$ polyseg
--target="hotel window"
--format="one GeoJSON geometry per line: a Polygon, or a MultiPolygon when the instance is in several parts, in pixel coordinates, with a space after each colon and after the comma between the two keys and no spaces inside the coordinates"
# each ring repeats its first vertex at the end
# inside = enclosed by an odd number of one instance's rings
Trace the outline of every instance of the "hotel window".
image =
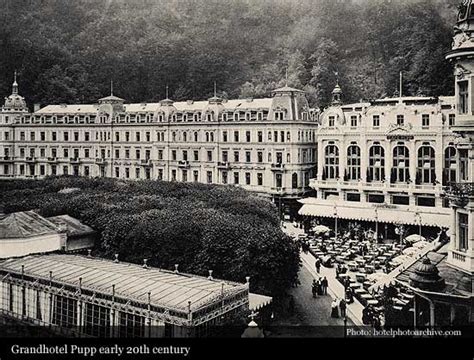
{"type": "Polygon", "coordinates": [[[258,139],[258,142],[263,142],[263,133],[262,131],[258,131],[257,135],[258,139]]]}
{"type": "Polygon", "coordinates": [[[257,160],[260,164],[261,163],[263,162],[263,152],[259,151],[258,153],[257,151],[257,160]]]}
{"type": "Polygon", "coordinates": [[[361,151],[359,146],[355,145],[348,146],[347,155],[347,159],[348,173],[344,175],[345,179],[343,180],[357,180],[361,178],[361,151]]]}
{"type": "Polygon", "coordinates": [[[136,132],[136,142],[140,142],[140,132],[136,132]]]}
{"type": "Polygon", "coordinates": [[[30,148],[30,157],[33,158],[35,157],[35,148],[30,148]]]}
{"type": "Polygon", "coordinates": [[[161,150],[158,150],[158,160],[163,160],[163,150],[159,149],[161,150]]]}
{"type": "Polygon", "coordinates": [[[57,141],[57,133],[55,132],[53,132],[51,133],[52,137],[52,141],[57,141]]]}
{"type": "Polygon", "coordinates": [[[89,158],[90,156],[90,150],[88,149],[84,149],[84,156],[85,158],[89,158]]]}
{"type": "Polygon", "coordinates": [[[199,180],[199,174],[198,170],[194,170],[193,173],[194,182],[198,182],[199,180]]]}
{"type": "Polygon", "coordinates": [[[268,141],[271,141],[272,139],[272,132],[270,131],[268,131],[268,141]]]}
{"type": "Polygon", "coordinates": [[[258,112],[257,115],[257,121],[262,121],[263,119],[263,114],[260,112],[258,112]]]}
{"type": "Polygon", "coordinates": [[[31,132],[30,135],[30,139],[31,141],[35,141],[35,132],[31,132]]]}
{"type": "Polygon", "coordinates": [[[75,327],[77,324],[77,300],[57,295],[54,298],[53,310],[52,323],[55,325],[62,327],[75,327]]]}
{"type": "Polygon", "coordinates": [[[127,149],[125,151],[125,158],[128,159],[130,158],[130,151],[131,150],[127,149]]]}
{"type": "Polygon", "coordinates": [[[145,160],[149,160],[151,156],[151,152],[148,148],[146,151],[145,149],[145,160]]]}
{"type": "Polygon", "coordinates": [[[54,148],[52,149],[51,150],[51,157],[56,158],[57,156],[57,150],[58,149],[54,148]]]}
{"type": "Polygon", "coordinates": [[[64,158],[68,158],[69,157],[69,153],[68,149],[63,149],[63,156],[64,158]]]}
{"type": "Polygon", "coordinates": [[[378,128],[380,125],[380,116],[378,115],[373,115],[372,119],[373,121],[373,126],[374,128],[378,128]]]}
{"type": "Polygon", "coordinates": [[[20,165],[20,175],[24,175],[25,173],[25,166],[24,165],[20,165]]]}
{"type": "Polygon", "coordinates": [[[86,303],[85,306],[84,322],[83,329],[84,333],[96,337],[109,337],[110,331],[110,309],[105,307],[94,304],[86,303]]]}
{"type": "Polygon", "coordinates": [[[9,135],[11,134],[8,132],[4,132],[4,137],[6,141],[9,141],[10,139],[9,135]]]}
{"type": "Polygon", "coordinates": [[[25,141],[25,132],[20,132],[20,139],[21,141],[25,141]]]}
{"type": "Polygon", "coordinates": [[[74,137],[74,141],[79,141],[79,132],[75,132],[73,133],[74,137]]]}
{"type": "Polygon", "coordinates": [[[238,172],[234,172],[234,184],[239,184],[239,174],[238,172]]]}
{"type": "Polygon", "coordinates": [[[222,151],[222,161],[224,162],[228,162],[228,151],[222,151]]]}
{"type": "Polygon", "coordinates": [[[291,134],[288,130],[287,135],[287,141],[290,142],[291,140],[291,134]]]}
{"type": "Polygon", "coordinates": [[[239,159],[239,153],[238,151],[234,151],[234,162],[237,162],[241,161],[239,159]]]}
{"type": "Polygon", "coordinates": [[[187,161],[188,159],[188,154],[186,150],[183,150],[182,153],[182,160],[187,161]]]}
{"type": "Polygon", "coordinates": [[[177,179],[177,172],[174,168],[171,173],[171,181],[176,181],[177,179]]]}
{"type": "Polygon", "coordinates": [[[147,132],[145,133],[146,137],[146,141],[149,142],[151,141],[151,133],[149,132],[147,132]]]}
{"type": "Polygon", "coordinates": [[[448,185],[448,184],[456,182],[457,162],[457,154],[455,146],[450,146],[445,149],[445,154],[444,169],[442,182],[444,187],[448,185]]]}
{"type": "Polygon", "coordinates": [[[214,142],[214,133],[212,132],[210,132],[210,141],[213,142],[214,142]]]}
{"type": "Polygon", "coordinates": [[[199,161],[199,152],[198,150],[194,150],[194,161],[199,161]]]}
{"type": "Polygon", "coordinates": [[[248,172],[245,173],[246,185],[251,185],[251,174],[248,172]]]}
{"type": "Polygon", "coordinates": [[[208,150],[207,153],[207,161],[211,162],[212,160],[213,162],[213,152],[210,150],[208,150]]]}
{"type": "Polygon", "coordinates": [[[51,175],[55,176],[56,174],[57,176],[57,167],[56,165],[52,165],[51,168],[51,175]]]}
{"type": "Polygon", "coordinates": [[[275,178],[276,188],[280,189],[281,187],[282,189],[282,174],[279,173],[275,175],[275,178]]]}
{"type": "Polygon", "coordinates": [[[145,168],[145,178],[148,180],[152,179],[151,178],[151,171],[149,167],[145,168]]]}
{"type": "Polygon", "coordinates": [[[182,180],[183,182],[187,182],[188,180],[188,171],[184,169],[182,171],[182,180]]]}
{"type": "Polygon", "coordinates": [[[367,177],[366,181],[368,182],[377,181],[381,181],[385,180],[385,149],[381,146],[376,144],[370,147],[369,152],[369,167],[367,173],[367,177]]]}
{"type": "Polygon", "coordinates": [[[293,173],[292,176],[292,188],[294,189],[298,188],[298,175],[297,173],[293,173]]]}
{"type": "Polygon", "coordinates": [[[246,142],[251,142],[251,133],[250,131],[246,131],[246,142]]]}
{"type": "Polygon", "coordinates": [[[90,134],[89,132],[85,132],[84,136],[84,140],[86,141],[90,141],[90,134]]]}
{"type": "Polygon", "coordinates": [[[404,124],[404,115],[397,115],[397,125],[399,126],[403,126],[404,124]]]}
{"type": "Polygon", "coordinates": [[[400,182],[407,182],[410,180],[409,167],[409,150],[406,146],[402,145],[397,145],[393,150],[393,166],[391,174],[391,183],[400,182]]]}
{"type": "Polygon", "coordinates": [[[63,166],[63,175],[68,175],[69,171],[69,170],[68,166],[63,166]]]}
{"type": "Polygon", "coordinates": [[[129,132],[125,132],[126,143],[127,142],[131,141],[130,140],[130,133],[129,132]]]}
{"type": "Polygon", "coordinates": [[[172,150],[172,160],[175,161],[177,160],[177,152],[176,150],[172,150]]]}
{"type": "Polygon", "coordinates": [[[335,145],[327,145],[325,149],[325,166],[323,169],[323,180],[330,179],[335,179],[339,177],[339,148],[335,145]]]}
{"type": "Polygon", "coordinates": [[[119,149],[115,149],[115,157],[116,159],[120,159],[120,150],[119,149]]]}
{"type": "Polygon", "coordinates": [[[357,127],[357,122],[358,124],[357,117],[356,115],[352,115],[350,119],[351,123],[351,127],[357,127]]]}
{"type": "Polygon", "coordinates": [[[163,180],[163,169],[158,169],[158,180],[163,180]]]}
{"type": "Polygon", "coordinates": [[[45,174],[45,167],[44,165],[40,165],[40,175],[44,176],[45,174]]]}
{"type": "Polygon", "coordinates": [[[249,163],[251,162],[251,153],[250,151],[246,151],[246,162],[249,163]]]}
{"type": "Polygon", "coordinates": [[[41,141],[45,141],[46,139],[46,137],[45,132],[40,132],[40,139],[41,141]]]}
{"type": "Polygon", "coordinates": [[[212,184],[212,178],[213,176],[212,171],[207,171],[207,182],[208,184],[212,184]]]}
{"type": "Polygon", "coordinates": [[[140,159],[141,157],[141,153],[139,149],[136,149],[136,159],[140,159]]]}
{"type": "Polygon", "coordinates": [[[459,149],[459,180],[462,181],[467,181],[468,179],[468,164],[469,166],[468,157],[468,150],[466,149],[459,149]]]}
{"type": "Polygon", "coordinates": [[[434,184],[436,180],[435,169],[435,150],[431,146],[425,145],[418,148],[418,166],[415,181],[416,184],[434,184]]]}
{"type": "Polygon", "coordinates": [[[239,131],[234,131],[234,142],[239,142],[239,131]]]}
{"type": "Polygon", "coordinates": [[[84,166],[84,176],[89,177],[90,175],[90,171],[89,166],[84,166]]]}
{"type": "Polygon", "coordinates": [[[335,117],[333,116],[329,116],[328,121],[328,126],[330,127],[334,127],[335,125],[335,117]]]}
{"type": "Polygon", "coordinates": [[[468,112],[468,82],[466,81],[459,81],[458,84],[459,104],[458,103],[459,110],[459,114],[467,114],[468,112]]]}
{"type": "Polygon", "coordinates": [[[187,142],[187,132],[184,132],[183,135],[183,141],[186,142],[187,142]]]}
{"type": "Polygon", "coordinates": [[[449,114],[448,120],[449,122],[448,121],[449,126],[454,126],[455,124],[455,114],[449,114]]]}
{"type": "Polygon", "coordinates": [[[430,118],[429,114],[422,114],[422,128],[429,128],[430,124],[430,118]]]}
{"type": "Polygon", "coordinates": [[[468,219],[468,215],[463,213],[458,213],[459,233],[459,245],[458,250],[465,251],[468,249],[468,232],[469,226],[468,219]]]}
{"type": "Polygon", "coordinates": [[[79,157],[79,149],[74,149],[73,152],[74,155],[74,159],[78,159],[79,157]]]}
{"type": "Polygon", "coordinates": [[[44,158],[45,156],[45,150],[46,149],[42,148],[40,150],[40,158],[44,158]]]}
{"type": "Polygon", "coordinates": [[[225,171],[223,171],[222,174],[222,182],[223,184],[227,184],[228,182],[228,173],[225,171]]]}
{"type": "Polygon", "coordinates": [[[258,186],[262,186],[263,184],[263,174],[261,173],[257,173],[257,184],[258,186]]]}
{"type": "Polygon", "coordinates": [[[223,131],[222,135],[223,137],[223,142],[227,142],[228,140],[228,135],[227,131],[223,131]]]}

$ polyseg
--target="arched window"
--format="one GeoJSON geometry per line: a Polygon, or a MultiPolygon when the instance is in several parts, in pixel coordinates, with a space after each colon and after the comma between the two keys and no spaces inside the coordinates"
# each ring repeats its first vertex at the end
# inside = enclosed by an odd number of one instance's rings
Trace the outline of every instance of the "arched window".
{"type": "Polygon", "coordinates": [[[293,173],[292,176],[292,188],[294,189],[298,188],[298,177],[297,173],[293,173]]]}
{"type": "Polygon", "coordinates": [[[391,183],[400,182],[407,182],[410,180],[409,167],[409,150],[406,146],[402,145],[397,145],[393,150],[393,166],[391,176],[391,183]]]}
{"type": "Polygon", "coordinates": [[[385,153],[384,149],[381,145],[375,144],[369,148],[369,166],[367,172],[367,177],[366,182],[378,181],[383,181],[385,178],[385,153]]]}
{"type": "Polygon", "coordinates": [[[172,132],[172,141],[175,142],[176,142],[176,132],[172,132]]]}
{"type": "Polygon", "coordinates": [[[335,179],[339,177],[339,148],[335,145],[327,145],[325,149],[325,162],[324,173],[323,175],[324,179],[335,179]]]}
{"type": "Polygon", "coordinates": [[[435,168],[435,151],[432,146],[426,145],[422,145],[418,150],[418,162],[416,178],[415,180],[416,184],[431,184],[435,183],[436,179],[435,168]]]}
{"type": "Polygon", "coordinates": [[[443,177],[443,185],[448,185],[448,184],[456,182],[456,175],[457,175],[456,171],[457,167],[456,149],[454,146],[450,146],[445,149],[445,157],[443,177]]]}
{"type": "Polygon", "coordinates": [[[361,178],[361,151],[359,146],[355,145],[350,145],[347,150],[347,173],[344,174],[344,180],[357,180],[361,178]]]}
{"type": "Polygon", "coordinates": [[[187,134],[185,131],[183,134],[183,141],[186,142],[187,142],[187,134]]]}
{"type": "Polygon", "coordinates": [[[198,142],[198,132],[194,132],[194,141],[197,142],[198,142]]]}
{"type": "Polygon", "coordinates": [[[209,134],[207,131],[205,135],[206,139],[206,142],[209,142],[209,134]]]}
{"type": "Polygon", "coordinates": [[[212,131],[210,134],[210,141],[213,142],[214,142],[214,134],[212,131]]]}

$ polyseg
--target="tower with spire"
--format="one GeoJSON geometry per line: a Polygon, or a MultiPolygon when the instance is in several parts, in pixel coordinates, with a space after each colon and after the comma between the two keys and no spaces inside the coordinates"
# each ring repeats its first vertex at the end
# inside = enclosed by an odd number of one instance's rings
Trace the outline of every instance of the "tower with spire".
{"type": "Polygon", "coordinates": [[[5,102],[2,110],[12,112],[27,112],[28,108],[24,97],[20,96],[18,90],[17,73],[15,69],[14,76],[14,80],[12,86],[12,91],[11,95],[5,98],[5,102]]]}

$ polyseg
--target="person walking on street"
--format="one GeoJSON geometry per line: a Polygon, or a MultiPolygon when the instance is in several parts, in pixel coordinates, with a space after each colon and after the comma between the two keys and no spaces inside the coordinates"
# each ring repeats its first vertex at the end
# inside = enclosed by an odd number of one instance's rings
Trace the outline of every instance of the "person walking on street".
{"type": "Polygon", "coordinates": [[[331,304],[331,317],[333,318],[337,318],[339,317],[338,310],[338,302],[336,297],[331,304]]]}
{"type": "Polygon", "coordinates": [[[340,313],[341,313],[341,317],[345,318],[346,316],[346,303],[344,299],[341,299],[339,303],[340,313]]]}
{"type": "Polygon", "coordinates": [[[327,295],[328,283],[328,281],[326,277],[324,277],[322,281],[323,293],[325,295],[327,295]]]}
{"type": "Polygon", "coordinates": [[[317,283],[315,279],[313,279],[312,286],[312,292],[313,298],[316,298],[317,296],[317,283]]]}
{"type": "Polygon", "coordinates": [[[321,261],[318,257],[315,262],[315,264],[316,270],[319,275],[320,272],[321,261]]]}

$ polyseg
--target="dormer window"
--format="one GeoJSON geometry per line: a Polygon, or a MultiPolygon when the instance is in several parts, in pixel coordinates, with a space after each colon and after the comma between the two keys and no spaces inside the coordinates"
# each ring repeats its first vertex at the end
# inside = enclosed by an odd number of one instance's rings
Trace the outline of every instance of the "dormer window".
{"type": "Polygon", "coordinates": [[[187,113],[183,113],[182,118],[183,122],[186,122],[188,120],[187,113]]]}
{"type": "Polygon", "coordinates": [[[374,128],[378,128],[380,125],[380,116],[378,115],[373,115],[373,126],[374,128]]]}
{"type": "Polygon", "coordinates": [[[212,113],[207,113],[206,116],[207,121],[212,121],[212,113]]]}
{"type": "Polygon", "coordinates": [[[238,121],[240,119],[238,118],[239,116],[238,112],[234,112],[233,119],[234,121],[238,121]]]}
{"type": "Polygon", "coordinates": [[[276,111],[275,114],[275,120],[284,120],[284,113],[281,111],[276,111]]]}
{"type": "Polygon", "coordinates": [[[250,121],[251,119],[251,112],[250,114],[249,112],[245,114],[245,119],[246,121],[250,121]]]}
{"type": "Polygon", "coordinates": [[[199,112],[195,112],[193,117],[194,121],[200,121],[200,114],[199,112]]]}
{"type": "Polygon", "coordinates": [[[357,117],[356,115],[352,115],[350,120],[351,122],[351,127],[357,127],[357,122],[358,124],[357,117]]]}
{"type": "Polygon", "coordinates": [[[258,112],[257,115],[257,121],[262,121],[263,119],[263,114],[262,112],[258,112]]]}
{"type": "Polygon", "coordinates": [[[429,114],[422,114],[422,128],[429,128],[430,124],[430,118],[429,114]]]}

